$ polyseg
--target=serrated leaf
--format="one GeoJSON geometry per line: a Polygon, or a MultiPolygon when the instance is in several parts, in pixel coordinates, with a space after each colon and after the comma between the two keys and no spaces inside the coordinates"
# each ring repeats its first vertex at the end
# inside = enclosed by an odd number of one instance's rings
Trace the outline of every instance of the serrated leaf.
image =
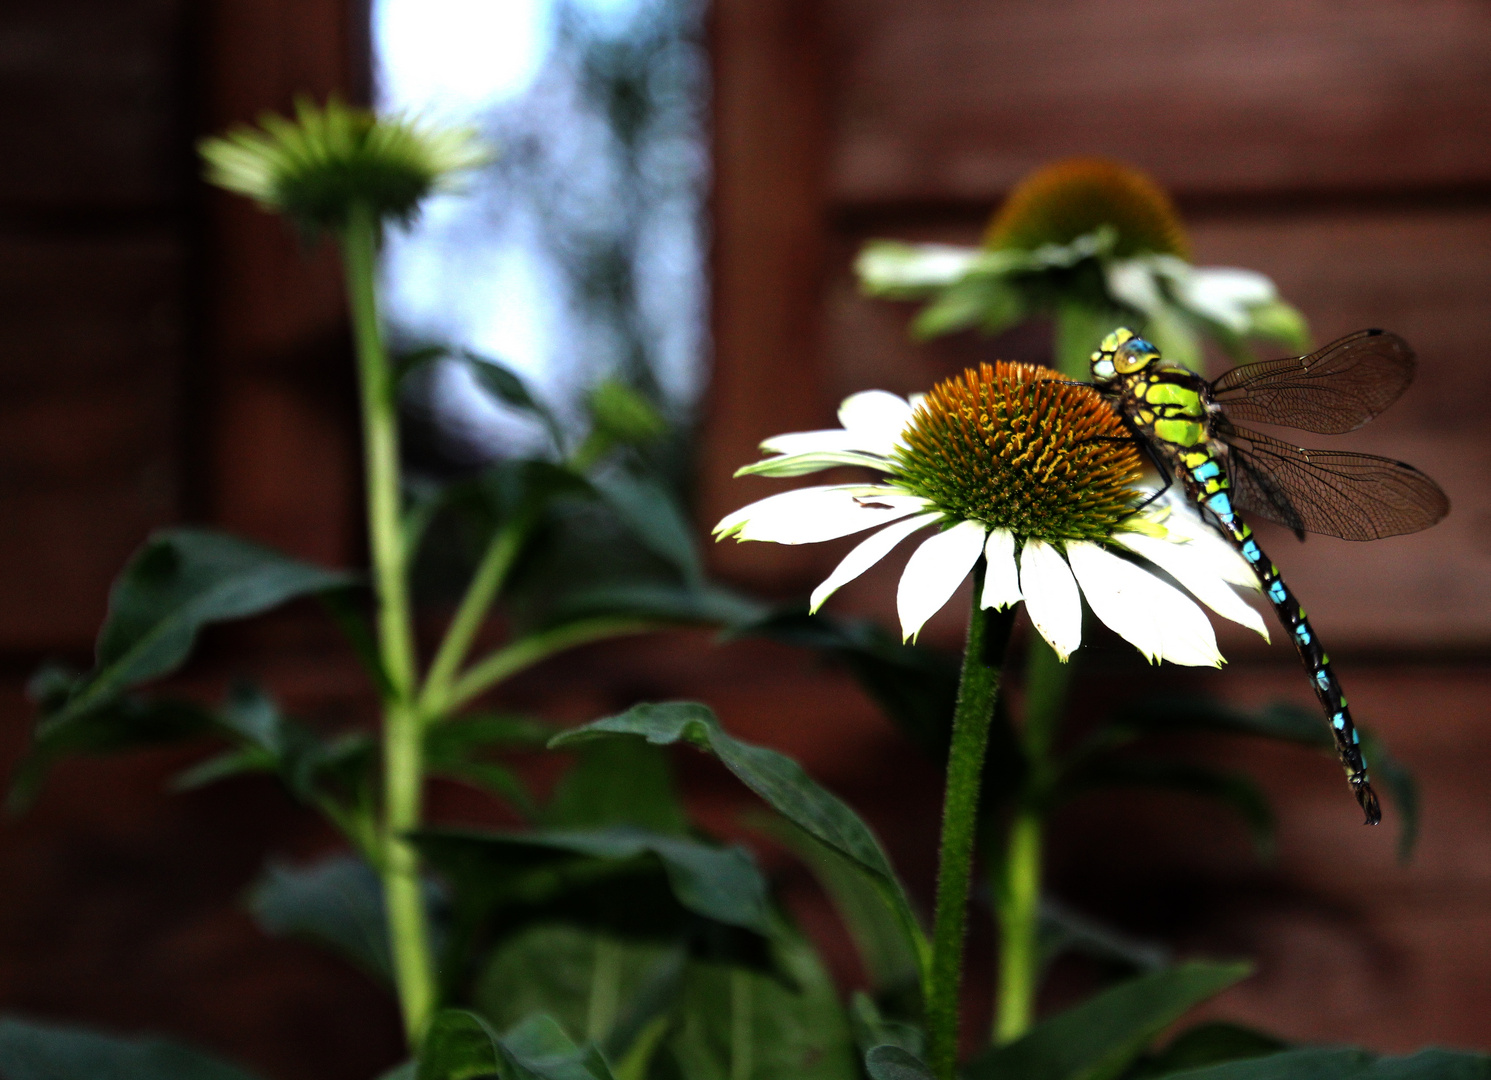
{"type": "Polygon", "coordinates": [[[713,754],[733,773],[785,818],[868,874],[898,916],[920,966],[925,964],[927,944],[904,890],[874,834],[850,807],[812,780],[794,760],[774,750],[742,742],[724,733],[711,709],[698,703],[641,704],[617,716],[606,718],[556,736],[551,747],[574,746],[593,739],[620,736],[641,737],[658,746],[685,742],[713,754]]]}
{"type": "Polygon", "coordinates": [[[199,630],[208,624],[255,615],[300,596],[346,587],[356,580],[353,575],[321,569],[232,536],[196,529],[174,529],[155,534],[131,560],[111,590],[109,613],[98,637],[96,668],[76,685],[68,701],[41,722],[39,734],[62,727],[131,687],[171,672],[187,658],[199,630]]]}
{"type": "Polygon", "coordinates": [[[8,1080],[256,1080],[247,1070],[194,1049],[158,1038],[123,1038],[76,1026],[43,1023],[15,1018],[0,1019],[0,1074],[8,1080]]]}
{"type": "Polygon", "coordinates": [[[1138,1058],[1161,1032],[1195,1006],[1246,977],[1252,969],[1250,964],[1193,961],[1116,985],[1077,1006],[1040,1023],[1019,1040],[990,1051],[969,1063],[963,1071],[964,1080],[1111,1080],[1138,1058]]]}

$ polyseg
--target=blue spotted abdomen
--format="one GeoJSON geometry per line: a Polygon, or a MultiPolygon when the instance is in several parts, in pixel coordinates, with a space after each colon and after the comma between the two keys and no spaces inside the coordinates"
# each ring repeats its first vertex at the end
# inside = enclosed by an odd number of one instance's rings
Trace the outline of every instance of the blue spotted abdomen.
{"type": "Polygon", "coordinates": [[[1370,784],[1360,747],[1360,737],[1328,658],[1301,605],[1280,576],[1277,568],[1258,544],[1249,526],[1238,517],[1232,503],[1230,482],[1224,464],[1212,453],[1199,450],[1177,454],[1183,484],[1189,496],[1216,519],[1223,531],[1249,563],[1305,665],[1329,723],[1335,746],[1351,787],[1370,824],[1379,823],[1381,816],[1379,802],[1370,784]]]}

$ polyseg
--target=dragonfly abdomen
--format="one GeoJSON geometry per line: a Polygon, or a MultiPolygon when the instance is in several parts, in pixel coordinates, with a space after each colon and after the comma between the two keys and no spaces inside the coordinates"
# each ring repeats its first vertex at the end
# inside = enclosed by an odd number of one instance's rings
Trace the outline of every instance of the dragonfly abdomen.
{"type": "Polygon", "coordinates": [[[1250,527],[1234,511],[1226,471],[1213,455],[1198,453],[1184,456],[1184,485],[1190,496],[1217,519],[1225,534],[1252,568],[1309,673],[1313,689],[1327,716],[1336,749],[1356,799],[1363,810],[1368,824],[1377,824],[1382,817],[1379,802],[1369,780],[1356,729],[1344,695],[1326,654],[1301,604],[1283,580],[1277,568],[1260,547],[1250,527]]]}

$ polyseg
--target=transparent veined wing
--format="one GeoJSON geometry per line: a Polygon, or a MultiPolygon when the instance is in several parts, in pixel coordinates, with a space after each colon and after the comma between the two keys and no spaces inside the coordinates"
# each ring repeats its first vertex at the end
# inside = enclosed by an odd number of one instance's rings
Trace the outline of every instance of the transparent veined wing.
{"type": "Polygon", "coordinates": [[[1244,365],[1225,373],[1211,384],[1212,395],[1229,418],[1285,426],[1318,433],[1337,434],[1357,429],[1381,413],[1397,399],[1412,380],[1416,367],[1414,350],[1399,336],[1382,330],[1363,330],[1345,337],[1309,355],[1244,365]]]}
{"type": "Polygon", "coordinates": [[[1370,540],[1420,531],[1438,522],[1449,512],[1449,499],[1433,480],[1407,463],[1366,454],[1300,448],[1247,429],[1222,422],[1215,431],[1227,444],[1234,503],[1239,508],[1302,533],[1310,532],[1353,540],[1370,540]]]}

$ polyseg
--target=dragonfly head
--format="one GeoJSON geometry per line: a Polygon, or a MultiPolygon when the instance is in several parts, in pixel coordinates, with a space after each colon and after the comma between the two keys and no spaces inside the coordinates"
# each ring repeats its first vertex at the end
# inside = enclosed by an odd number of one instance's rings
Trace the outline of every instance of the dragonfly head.
{"type": "Polygon", "coordinates": [[[1119,377],[1132,374],[1159,360],[1161,355],[1154,345],[1125,328],[1119,328],[1105,337],[1091,357],[1092,373],[1095,382],[1101,385],[1119,377]]]}

